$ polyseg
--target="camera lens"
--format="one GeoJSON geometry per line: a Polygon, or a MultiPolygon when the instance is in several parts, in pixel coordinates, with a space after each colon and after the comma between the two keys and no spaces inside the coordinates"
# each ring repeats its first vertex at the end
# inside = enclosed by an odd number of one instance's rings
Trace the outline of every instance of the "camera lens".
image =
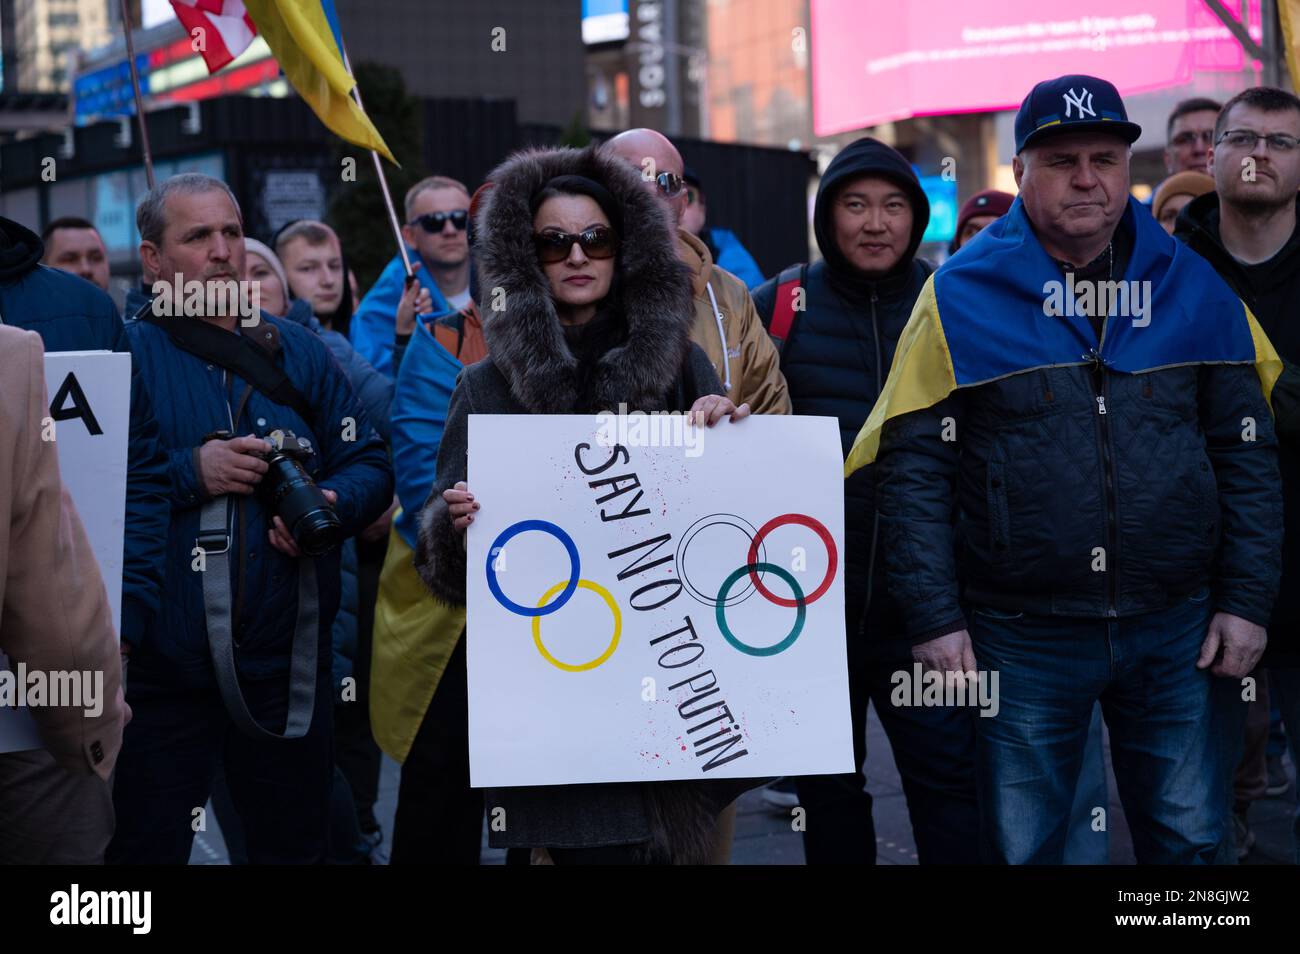
{"type": "Polygon", "coordinates": [[[262,482],[268,505],[273,513],[280,516],[301,551],[307,555],[317,557],[325,554],[341,543],[341,522],[319,488],[297,460],[284,454],[273,454],[268,461],[268,471],[262,482]]]}
{"type": "Polygon", "coordinates": [[[327,506],[305,513],[293,527],[293,534],[296,542],[303,553],[314,557],[321,556],[329,552],[340,543],[341,523],[333,509],[327,506]]]}

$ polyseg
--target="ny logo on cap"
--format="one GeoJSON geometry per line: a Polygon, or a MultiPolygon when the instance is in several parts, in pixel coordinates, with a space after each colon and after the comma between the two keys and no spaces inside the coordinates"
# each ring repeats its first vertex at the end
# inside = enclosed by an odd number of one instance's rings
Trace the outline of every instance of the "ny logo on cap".
{"type": "Polygon", "coordinates": [[[1095,118],[1096,114],[1092,106],[1093,94],[1083,87],[1077,95],[1071,86],[1069,91],[1063,94],[1065,102],[1065,119],[1071,118],[1071,107],[1077,110],[1079,119],[1084,118],[1085,114],[1095,118]]]}

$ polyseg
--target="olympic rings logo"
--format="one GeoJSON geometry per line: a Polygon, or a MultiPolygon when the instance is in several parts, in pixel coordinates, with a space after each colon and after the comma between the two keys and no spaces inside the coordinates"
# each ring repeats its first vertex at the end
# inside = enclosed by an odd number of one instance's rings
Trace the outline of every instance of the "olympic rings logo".
{"type": "MultiPolygon", "coordinates": [[[[751,523],[733,514],[715,514],[697,520],[680,539],[675,561],[683,586],[694,598],[715,608],[718,629],[732,647],[745,654],[758,657],[774,656],[790,648],[800,636],[806,620],[806,607],[827,593],[838,568],[838,551],[833,538],[823,524],[806,514],[788,513],[773,518],[756,531],[751,523]],[[713,596],[698,587],[686,576],[684,560],[688,548],[702,530],[714,525],[734,526],[750,538],[745,564],[730,573],[713,596]],[[820,584],[806,596],[792,573],[767,559],[763,541],[774,530],[787,524],[809,528],[822,540],[828,554],[827,568],[820,584]],[[750,597],[755,591],[772,604],[796,609],[796,617],[790,632],[777,644],[758,648],[742,641],[733,633],[726,619],[726,609],[750,597]],[[791,589],[792,599],[775,595],[766,587],[760,575],[769,573],[781,579],[791,589]],[[748,580],[744,589],[733,597],[732,591],[742,579],[748,580]]],[[[485,569],[488,587],[495,599],[509,612],[530,618],[534,644],[541,656],[553,666],[567,672],[592,671],[612,657],[621,639],[622,613],[609,589],[581,577],[581,561],[576,544],[568,533],[552,522],[541,520],[523,520],[503,530],[489,547],[485,569]],[[570,561],[570,577],[550,587],[533,608],[510,600],[501,589],[494,559],[507,542],[519,534],[532,531],[547,533],[563,544],[570,561]],[[583,663],[566,663],[554,657],[541,638],[541,618],[562,609],[580,588],[593,592],[605,602],[613,618],[613,631],[608,646],[596,657],[583,663]]]]}
{"type": "MultiPolygon", "coordinates": [[[[800,636],[806,620],[806,607],[821,598],[829,589],[834,579],[838,565],[838,551],[832,536],[825,526],[814,518],[805,514],[787,513],[773,518],[751,534],[745,563],[727,576],[713,600],[700,600],[714,606],[719,630],[728,643],[740,652],[757,657],[774,656],[790,648],[800,636]],[[827,566],[823,578],[812,593],[805,595],[794,575],[779,565],[767,561],[763,542],[773,530],[786,525],[798,525],[812,530],[821,540],[827,551],[827,566]],[[789,633],[778,643],[764,648],[745,643],[734,634],[726,619],[726,608],[745,599],[755,591],[772,604],[796,609],[795,621],[789,633]],[[779,577],[791,590],[793,599],[774,595],[759,576],[767,572],[779,577]],[[734,600],[730,595],[737,582],[748,577],[747,590],[734,600]]],[[[686,551],[698,532],[708,526],[723,524],[744,529],[743,525],[753,529],[751,524],[732,514],[716,514],[700,519],[684,535],[677,554],[677,566],[682,578],[686,580],[685,559],[686,551]]],[[[688,590],[699,600],[698,588],[688,584],[688,590]]]]}

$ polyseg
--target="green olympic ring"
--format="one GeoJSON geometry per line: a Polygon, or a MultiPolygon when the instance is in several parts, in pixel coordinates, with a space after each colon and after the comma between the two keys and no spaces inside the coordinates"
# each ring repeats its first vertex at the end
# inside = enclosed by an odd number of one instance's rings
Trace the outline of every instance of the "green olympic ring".
{"type": "Polygon", "coordinates": [[[752,656],[770,656],[778,654],[789,648],[801,634],[806,619],[806,603],[803,592],[794,577],[782,567],[769,563],[753,563],[740,567],[728,576],[720,588],[716,604],[716,614],[718,626],[723,636],[735,649],[752,656]],[[791,587],[797,609],[796,619],[792,630],[782,641],[769,647],[753,647],[742,642],[730,631],[725,618],[725,602],[731,589],[739,580],[753,572],[770,572],[782,579],[791,587]]]}

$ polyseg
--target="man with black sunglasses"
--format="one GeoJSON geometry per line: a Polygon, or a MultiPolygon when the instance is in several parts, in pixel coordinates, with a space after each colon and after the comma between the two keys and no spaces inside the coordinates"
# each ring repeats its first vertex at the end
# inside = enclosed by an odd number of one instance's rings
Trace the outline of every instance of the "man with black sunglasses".
{"type": "Polygon", "coordinates": [[[605,143],[604,150],[634,166],[641,173],[644,186],[663,203],[677,234],[679,256],[690,270],[696,318],[692,330],[692,340],[704,350],[724,386],[727,396],[737,405],[748,403],[754,413],[790,413],[790,398],[775,347],[763,327],[744,281],[717,265],[706,243],[680,226],[687,202],[683,159],[674,145],[664,135],[647,128],[625,130],[605,143]]]}
{"type": "Polygon", "coordinates": [[[412,333],[416,317],[463,310],[471,303],[468,234],[470,195],[463,183],[445,176],[431,176],[415,184],[407,193],[404,207],[406,222],[401,233],[409,246],[418,281],[408,289],[405,284],[405,270],[400,255],[395,255],[361,303],[353,317],[350,332],[354,347],[378,370],[394,378],[396,374],[392,358],[396,335],[412,333]]]}

